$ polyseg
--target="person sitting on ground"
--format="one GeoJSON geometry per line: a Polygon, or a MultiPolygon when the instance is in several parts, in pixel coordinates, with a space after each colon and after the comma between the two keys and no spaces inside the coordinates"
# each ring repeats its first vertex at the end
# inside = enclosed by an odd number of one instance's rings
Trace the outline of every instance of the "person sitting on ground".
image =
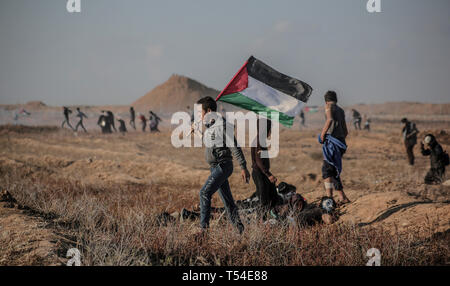
{"type": "Polygon", "coordinates": [[[424,139],[421,143],[421,152],[423,156],[430,156],[430,168],[426,175],[424,179],[425,184],[441,184],[444,178],[446,165],[448,165],[448,155],[437,141],[433,134],[427,134],[424,139]]]}
{"type": "Polygon", "coordinates": [[[260,128],[266,129],[267,137],[270,137],[271,127],[271,121],[266,119],[258,119],[257,124],[257,132],[256,143],[254,147],[251,147],[252,169],[252,178],[256,187],[256,193],[259,199],[260,205],[260,215],[264,221],[268,212],[270,212],[275,217],[274,208],[278,202],[278,198],[275,184],[277,179],[270,171],[270,159],[261,157],[261,152],[267,152],[267,148],[261,146],[260,137],[260,128]]]}
{"type": "Polygon", "coordinates": [[[227,134],[226,135],[227,122],[217,112],[217,104],[215,100],[209,96],[200,99],[197,103],[202,105],[202,111],[201,118],[206,128],[203,138],[206,146],[205,154],[207,163],[209,164],[211,173],[200,191],[200,225],[203,230],[208,228],[210,219],[212,195],[218,190],[228,216],[231,222],[241,234],[244,230],[244,226],[241,221],[237,208],[232,195],[228,179],[233,174],[233,164],[232,160],[234,156],[237,160],[241,168],[241,175],[244,182],[248,183],[250,175],[247,169],[244,155],[241,149],[237,144],[236,138],[233,138],[234,146],[227,146],[226,142],[227,134]]]}
{"type": "Polygon", "coordinates": [[[326,121],[321,133],[319,136],[319,143],[323,144],[322,148],[324,159],[322,169],[322,176],[323,178],[327,196],[333,199],[333,186],[338,195],[339,199],[338,204],[343,204],[351,202],[344,193],[340,175],[342,171],[342,157],[346,151],[347,147],[345,139],[348,134],[345,118],[345,111],[337,105],[337,94],[333,91],[328,91],[325,95],[325,101],[326,121]]]}
{"type": "Polygon", "coordinates": [[[402,131],[404,143],[406,150],[409,164],[414,166],[414,161],[415,159],[413,150],[415,145],[417,144],[417,135],[420,131],[416,128],[416,124],[412,122],[410,122],[407,118],[403,118],[401,121],[404,125],[402,131]]]}

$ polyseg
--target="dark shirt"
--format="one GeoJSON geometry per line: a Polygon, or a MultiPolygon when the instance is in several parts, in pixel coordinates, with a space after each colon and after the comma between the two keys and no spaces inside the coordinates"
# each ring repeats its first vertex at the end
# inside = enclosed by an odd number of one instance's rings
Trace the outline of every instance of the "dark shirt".
{"type": "Polygon", "coordinates": [[[267,149],[260,146],[256,146],[258,147],[251,147],[252,168],[254,169],[258,169],[269,178],[272,175],[270,171],[270,159],[268,158],[261,158],[261,156],[260,152],[262,151],[266,151],[267,149]]]}
{"type": "Polygon", "coordinates": [[[416,127],[415,123],[408,121],[405,125],[402,130],[404,140],[406,144],[411,145],[415,145],[417,142],[417,133],[419,132],[417,128],[416,127]]]}
{"type": "Polygon", "coordinates": [[[348,133],[345,117],[345,111],[337,105],[332,103],[331,107],[332,123],[330,127],[327,132],[327,134],[329,134],[337,139],[341,141],[345,144],[345,139],[348,133]]]}
{"type": "Polygon", "coordinates": [[[430,156],[430,160],[431,168],[436,169],[443,168],[444,166],[443,160],[444,152],[440,144],[436,142],[434,142],[434,144],[428,149],[424,149],[423,145],[421,145],[421,152],[423,156],[430,156]]]}

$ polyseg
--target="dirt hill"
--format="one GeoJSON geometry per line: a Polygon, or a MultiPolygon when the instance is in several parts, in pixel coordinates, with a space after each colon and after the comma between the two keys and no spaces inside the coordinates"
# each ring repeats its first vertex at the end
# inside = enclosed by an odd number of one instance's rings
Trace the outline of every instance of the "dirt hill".
{"type": "Polygon", "coordinates": [[[214,98],[220,93],[219,91],[204,85],[195,80],[179,75],[174,74],[165,82],[155,88],[133,103],[132,105],[137,107],[155,110],[161,112],[172,112],[184,110],[189,106],[192,108],[195,102],[202,97],[206,96],[210,96],[214,98]]]}

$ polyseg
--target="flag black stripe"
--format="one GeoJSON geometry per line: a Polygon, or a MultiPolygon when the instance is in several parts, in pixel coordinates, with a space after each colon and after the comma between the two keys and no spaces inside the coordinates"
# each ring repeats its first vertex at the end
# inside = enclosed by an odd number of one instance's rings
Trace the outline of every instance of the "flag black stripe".
{"type": "Polygon", "coordinates": [[[306,103],[308,100],[312,92],[312,88],[306,83],[297,79],[290,77],[279,72],[275,70],[261,61],[251,56],[248,60],[247,69],[248,75],[258,80],[279,91],[296,98],[301,101],[306,103]]]}

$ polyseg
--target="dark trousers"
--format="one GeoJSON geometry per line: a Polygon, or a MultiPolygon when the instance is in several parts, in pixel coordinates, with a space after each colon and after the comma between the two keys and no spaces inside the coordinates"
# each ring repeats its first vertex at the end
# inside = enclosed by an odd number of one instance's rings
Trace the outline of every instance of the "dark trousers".
{"type": "Polygon", "coordinates": [[[252,178],[255,184],[256,188],[256,195],[258,196],[261,206],[262,210],[267,210],[273,208],[277,203],[278,197],[275,184],[270,182],[270,181],[266,175],[262,173],[260,169],[254,168],[252,171],[252,178]]]}
{"type": "Polygon", "coordinates": [[[87,133],[87,131],[84,126],[82,120],[80,120],[77,124],[75,128],[75,131],[77,131],[79,126],[81,126],[83,130],[87,133]]]}
{"type": "Polygon", "coordinates": [[[61,128],[64,128],[64,126],[67,122],[67,124],[73,131],[73,128],[69,121],[69,118],[67,117],[65,117],[65,119],[62,123],[61,128]]]}
{"type": "Polygon", "coordinates": [[[236,226],[241,233],[244,228],[239,216],[238,209],[233,199],[228,179],[233,172],[233,165],[232,161],[227,161],[210,168],[211,173],[200,191],[200,224],[202,228],[209,228],[209,223],[211,211],[211,199],[213,194],[218,190],[221,199],[225,207],[228,217],[234,226],[236,226]]]}
{"type": "Polygon", "coordinates": [[[441,184],[445,173],[445,167],[440,167],[442,168],[431,168],[427,173],[424,179],[425,184],[430,184],[428,185],[435,184],[441,184]]]}
{"type": "Polygon", "coordinates": [[[405,146],[407,154],[409,164],[412,165],[414,165],[414,161],[415,159],[413,149],[415,144],[410,144],[412,143],[405,142],[405,146]]]}
{"type": "Polygon", "coordinates": [[[130,125],[136,130],[135,124],[135,120],[133,118],[130,122],[130,125]]]}

